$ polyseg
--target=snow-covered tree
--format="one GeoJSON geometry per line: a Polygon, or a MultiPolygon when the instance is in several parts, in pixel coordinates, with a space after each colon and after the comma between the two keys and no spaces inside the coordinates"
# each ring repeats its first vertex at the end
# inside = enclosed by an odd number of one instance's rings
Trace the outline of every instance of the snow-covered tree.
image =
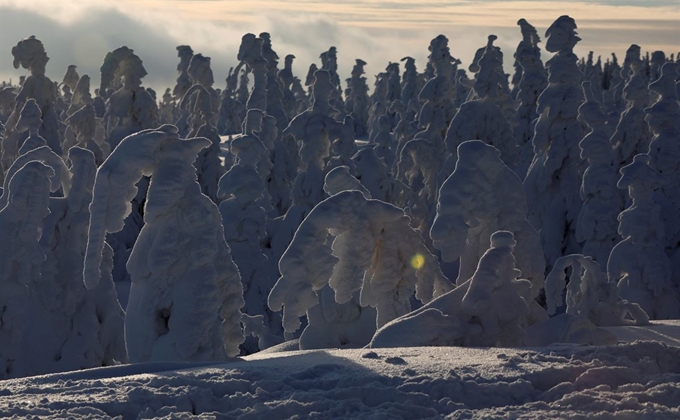
{"type": "Polygon", "coordinates": [[[602,110],[591,87],[592,83],[586,80],[583,84],[583,89],[586,100],[579,108],[579,120],[588,126],[591,130],[579,144],[581,151],[581,158],[587,161],[588,165],[583,175],[581,190],[581,198],[583,202],[577,221],[575,234],[577,240],[583,244],[583,254],[593,257],[600,264],[605,265],[613,246],[619,241],[616,218],[624,208],[623,198],[616,186],[618,165],[609,138],[608,130],[606,126],[607,117],[602,110]]]}
{"type": "MultiPolygon", "coordinates": [[[[262,315],[265,327],[270,328],[276,333],[280,333],[275,326],[278,320],[266,306],[266,299],[276,279],[276,273],[271,270],[267,263],[268,258],[263,251],[263,245],[267,237],[267,209],[263,205],[269,205],[268,196],[263,177],[258,171],[258,162],[263,159],[269,163],[267,150],[260,140],[252,133],[232,140],[232,152],[235,156],[236,164],[220,179],[218,195],[223,199],[219,205],[225,238],[230,248],[233,259],[239,270],[243,288],[245,304],[243,312],[251,316],[262,315]]],[[[248,110],[247,121],[254,122],[257,113],[261,118],[262,112],[256,109],[248,110]]],[[[245,347],[248,354],[258,350],[246,342],[245,347]]]]}
{"type": "Polygon", "coordinates": [[[158,110],[155,101],[148,91],[141,86],[142,79],[147,73],[140,58],[135,54],[133,50],[123,46],[107,54],[101,67],[101,83],[99,92],[107,99],[107,108],[103,120],[107,133],[107,140],[112,151],[124,137],[144,129],[149,129],[157,125],[158,110]]]}
{"type": "Polygon", "coordinates": [[[84,273],[85,284],[89,288],[97,287],[100,276],[100,266],[105,233],[122,229],[124,219],[131,211],[130,200],[138,193],[135,184],[144,175],[152,175],[144,217],[145,224],[133,248],[127,264],[132,281],[125,323],[126,344],[131,362],[154,360],[222,360],[225,356],[238,354],[238,346],[243,340],[240,322],[243,297],[238,271],[231,258],[221,224],[221,217],[216,205],[200,191],[193,163],[198,152],[210,144],[209,140],[200,138],[181,140],[175,126],[163,126],[155,130],[144,130],[125,138],[98,169],[94,189],[84,273]]]}
{"type": "Polygon", "coordinates": [[[89,209],[96,170],[95,158],[91,151],[78,147],[71,147],[68,158],[71,163],[72,181],[67,197],[51,197],[49,205],[50,213],[43,222],[40,244],[47,256],[42,268],[41,281],[33,287],[32,297],[36,303],[33,331],[41,337],[41,345],[28,348],[32,359],[41,364],[42,373],[73,370],[111,365],[128,360],[125,347],[123,326],[124,313],[118,300],[111,272],[113,261],[113,253],[110,247],[105,246],[102,262],[102,276],[97,287],[88,291],[82,281],[83,263],[86,248],[89,219],[89,209]]]}
{"type": "Polygon", "coordinates": [[[464,141],[474,139],[481,140],[492,145],[501,152],[501,156],[506,165],[513,169],[519,164],[519,146],[514,136],[514,130],[500,108],[507,83],[506,77],[502,65],[502,55],[499,48],[494,46],[493,42],[498,38],[494,35],[490,35],[486,46],[478,63],[479,70],[476,75],[473,88],[474,99],[463,103],[449,125],[445,139],[448,158],[440,178],[445,179],[449,175],[456,160],[457,147],[464,141]]]}
{"type": "Polygon", "coordinates": [[[366,79],[363,75],[365,72],[364,67],[367,63],[361,59],[357,59],[351,73],[351,77],[348,81],[350,96],[346,98],[345,104],[347,113],[352,117],[354,124],[354,132],[356,136],[364,136],[367,132],[369,104],[368,87],[366,83],[366,79]]]}
{"type": "Polygon", "coordinates": [[[451,56],[448,44],[448,39],[442,34],[432,40],[428,48],[430,52],[429,63],[434,70],[436,75],[425,84],[419,94],[419,99],[423,104],[418,116],[418,125],[424,129],[417,133],[414,138],[405,144],[398,159],[397,176],[408,185],[412,190],[417,191],[425,206],[423,212],[429,215],[433,213],[439,185],[437,178],[444,162],[446,152],[444,141],[448,126],[455,113],[455,109],[453,105],[454,85],[451,80],[452,64],[456,60],[451,56]]]}
{"type": "Polygon", "coordinates": [[[38,161],[30,161],[13,173],[7,186],[3,191],[4,203],[0,211],[0,322],[0,378],[25,376],[40,373],[27,353],[40,337],[32,336],[31,321],[35,309],[31,297],[31,288],[41,282],[41,266],[46,257],[39,244],[42,222],[49,213],[49,205],[50,178],[55,174],[51,168],[38,161]]]}
{"type": "Polygon", "coordinates": [[[356,291],[360,290],[360,305],[378,308],[377,325],[381,326],[393,319],[411,311],[409,298],[415,290],[417,299],[427,302],[451,289],[450,284],[441,272],[435,258],[423,244],[420,234],[409,226],[409,220],[402,210],[391,205],[377,200],[367,200],[360,191],[345,191],[328,198],[317,205],[299,227],[290,245],[279,262],[281,276],[269,295],[268,303],[271,310],[280,310],[283,306],[283,327],[288,332],[295,332],[300,326],[299,317],[318,303],[318,293],[327,283],[335,293],[335,301],[339,303],[348,302],[356,291]],[[329,234],[335,237],[331,245],[328,241],[329,234]]]}
{"type": "Polygon", "coordinates": [[[644,108],[648,106],[649,98],[648,81],[643,68],[643,64],[639,57],[639,47],[637,47],[637,60],[630,60],[629,68],[631,73],[622,90],[622,94],[627,103],[626,109],[622,112],[614,133],[611,138],[611,142],[618,152],[621,165],[626,165],[630,163],[635,155],[648,152],[652,136],[645,118],[644,108]]]}
{"type": "Polygon", "coordinates": [[[49,58],[46,53],[43,44],[34,35],[22,40],[12,48],[12,54],[14,58],[13,64],[15,68],[22,67],[30,71],[31,75],[26,78],[14,99],[15,105],[14,110],[5,123],[5,130],[2,148],[2,168],[5,172],[19,154],[20,136],[16,130],[16,126],[22,109],[27,101],[32,98],[40,108],[42,124],[40,128],[40,135],[47,141],[47,145],[58,155],[62,155],[61,138],[56,110],[57,92],[56,86],[45,74],[45,68],[49,58]]]}
{"type": "MultiPolygon", "coordinates": [[[[529,281],[518,278],[521,274],[515,267],[513,252],[516,243],[511,232],[505,231],[497,231],[491,237],[491,246],[481,258],[474,274],[468,281],[412,312],[394,320],[378,330],[370,343],[370,347],[449,346],[518,346],[524,343],[525,329],[535,317],[530,306],[531,285],[529,281]]],[[[548,319],[544,311],[543,319],[548,319]]]]}
{"type": "Polygon", "coordinates": [[[262,55],[263,39],[256,37],[253,33],[249,33],[243,36],[237,57],[239,61],[245,62],[252,73],[254,77],[253,87],[248,97],[246,104],[246,109],[258,109],[264,112],[267,110],[267,71],[266,67],[267,61],[262,55]]]}
{"type": "Polygon", "coordinates": [[[540,38],[535,28],[524,19],[519,19],[518,24],[521,29],[523,38],[520,42],[514,55],[516,62],[521,67],[521,76],[517,83],[516,99],[518,103],[517,114],[518,121],[515,130],[515,138],[521,149],[520,161],[517,170],[518,174],[525,174],[533,158],[532,140],[534,133],[534,125],[538,115],[536,108],[539,96],[548,84],[547,74],[542,61],[538,45],[540,38]]]}
{"type": "MultiPolygon", "coordinates": [[[[659,99],[646,109],[646,120],[653,135],[649,148],[650,163],[652,167],[668,178],[669,182],[662,186],[655,199],[661,206],[661,215],[665,228],[665,247],[669,255],[680,248],[680,150],[677,145],[680,138],[680,106],[676,89],[676,81],[680,75],[678,71],[679,66],[675,63],[665,63],[661,69],[661,74],[658,79],[649,85],[649,89],[658,95],[659,99]]],[[[680,284],[680,280],[674,280],[680,284]]]]}
{"type": "Polygon", "coordinates": [[[654,190],[668,182],[667,178],[651,167],[649,155],[640,154],[634,157],[633,162],[620,170],[621,175],[617,187],[627,189],[632,202],[630,206],[619,215],[619,233],[623,239],[613,249],[607,264],[607,272],[610,282],[617,282],[622,299],[638,304],[653,319],[676,318],[680,315],[680,301],[677,288],[672,282],[671,273],[671,263],[664,249],[666,231],[661,218],[661,208],[654,200],[654,190]]]}
{"type": "Polygon", "coordinates": [[[647,315],[638,304],[628,302],[620,298],[618,288],[616,283],[608,281],[606,273],[602,272],[600,265],[591,257],[578,254],[573,254],[559,258],[546,280],[546,297],[549,315],[555,314],[556,308],[562,305],[562,296],[566,286],[566,313],[585,317],[597,326],[647,325],[650,321],[647,315]],[[566,280],[566,270],[570,266],[571,272],[568,284],[566,280]]]}
{"type": "Polygon", "coordinates": [[[578,146],[583,137],[583,127],[577,119],[578,109],[583,100],[581,85],[582,75],[577,66],[577,58],[572,49],[580,39],[576,34],[576,22],[570,17],[565,15],[558,18],[546,31],[546,50],[555,54],[546,64],[548,71],[548,85],[538,98],[537,111],[540,116],[536,122],[535,132],[532,140],[535,156],[524,181],[529,207],[529,221],[540,233],[547,263],[551,267],[555,260],[566,252],[580,251],[575,237],[576,221],[582,204],[580,194],[582,163],[578,146]]]}
{"type": "Polygon", "coordinates": [[[488,248],[488,239],[494,231],[505,230],[512,232],[518,243],[513,253],[517,259],[517,266],[532,284],[531,299],[535,298],[543,286],[545,263],[538,233],[527,220],[527,206],[526,199],[520,178],[503,163],[498,150],[480,140],[469,140],[459,145],[457,154],[458,158],[455,169],[443,184],[439,194],[436,217],[429,233],[434,247],[440,251],[442,260],[446,262],[454,262],[460,257],[459,274],[456,284],[460,285],[472,277],[481,258],[488,248]]]}

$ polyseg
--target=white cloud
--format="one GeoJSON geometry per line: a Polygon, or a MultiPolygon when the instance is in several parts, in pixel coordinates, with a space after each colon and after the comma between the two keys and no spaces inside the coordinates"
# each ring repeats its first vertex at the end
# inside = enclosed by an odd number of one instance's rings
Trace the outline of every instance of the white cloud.
{"type": "Polygon", "coordinates": [[[504,50],[507,72],[511,72],[512,55],[521,35],[515,21],[524,16],[542,33],[557,16],[567,13],[576,19],[582,39],[576,51],[582,55],[591,50],[606,57],[613,50],[621,57],[629,44],[638,42],[644,50],[665,49],[669,54],[680,45],[680,35],[677,30],[678,9],[661,2],[659,7],[641,7],[652,2],[627,1],[628,6],[613,6],[602,2],[506,1],[461,1],[361,0],[349,1],[281,0],[263,1],[121,0],[117,1],[95,0],[0,0],[0,55],[0,80],[26,73],[11,67],[11,48],[20,39],[33,34],[43,41],[51,60],[48,66],[48,76],[60,81],[68,64],[76,64],[81,74],[89,73],[95,84],[105,53],[123,44],[133,48],[143,60],[149,74],[144,83],[157,89],[173,85],[176,77],[176,45],[189,43],[195,51],[211,57],[217,85],[222,86],[230,66],[235,64],[238,46],[243,33],[271,32],[274,48],[282,59],[288,53],[296,54],[295,73],[303,79],[311,62],[319,62],[318,55],[332,46],[338,47],[340,77],[347,77],[356,57],[368,62],[367,70],[369,81],[391,61],[397,61],[407,55],[414,56],[422,71],[430,39],[443,32],[450,40],[452,54],[468,64],[476,49],[485,44],[487,35],[493,33],[499,36],[497,43],[504,50]]]}

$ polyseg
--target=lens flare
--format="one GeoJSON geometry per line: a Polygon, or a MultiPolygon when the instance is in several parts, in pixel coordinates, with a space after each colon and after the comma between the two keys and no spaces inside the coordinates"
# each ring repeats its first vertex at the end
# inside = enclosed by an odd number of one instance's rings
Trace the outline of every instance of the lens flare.
{"type": "Polygon", "coordinates": [[[418,253],[414,255],[411,259],[411,265],[415,270],[422,268],[425,262],[425,259],[423,255],[418,253]]]}

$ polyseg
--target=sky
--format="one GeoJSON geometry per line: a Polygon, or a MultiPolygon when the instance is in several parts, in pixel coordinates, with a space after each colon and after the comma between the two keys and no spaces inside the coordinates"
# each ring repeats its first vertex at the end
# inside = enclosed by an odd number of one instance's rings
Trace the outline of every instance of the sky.
{"type": "MultiPolygon", "coordinates": [[[[521,37],[516,21],[523,17],[537,28],[542,38],[548,26],[560,15],[568,14],[576,20],[581,41],[575,51],[581,57],[591,50],[605,59],[614,51],[621,60],[629,44],[636,43],[645,51],[663,50],[668,54],[680,52],[680,0],[610,0],[570,2],[535,0],[530,1],[356,0],[263,0],[247,1],[224,0],[0,0],[0,72],[0,80],[16,79],[28,71],[12,67],[11,49],[20,39],[33,35],[42,40],[51,59],[47,66],[47,76],[61,82],[68,64],[77,64],[79,74],[90,74],[94,85],[98,83],[99,68],[106,53],[122,45],[132,48],[142,59],[149,74],[143,83],[158,90],[175,85],[177,60],[175,46],[187,43],[198,53],[211,57],[217,87],[222,87],[230,67],[236,65],[236,52],[244,33],[270,32],[274,49],[282,59],[287,54],[295,54],[294,73],[303,80],[311,63],[321,64],[318,55],[332,46],[337,46],[340,77],[347,78],[356,58],[367,61],[367,76],[371,86],[377,73],[405,56],[413,56],[420,71],[424,68],[429,41],[441,33],[449,38],[452,55],[461,60],[466,69],[476,49],[485,45],[487,36],[493,33],[500,38],[495,42],[504,52],[506,73],[512,73],[512,55],[521,37]]],[[[544,51],[543,60],[551,55],[544,51]]]]}

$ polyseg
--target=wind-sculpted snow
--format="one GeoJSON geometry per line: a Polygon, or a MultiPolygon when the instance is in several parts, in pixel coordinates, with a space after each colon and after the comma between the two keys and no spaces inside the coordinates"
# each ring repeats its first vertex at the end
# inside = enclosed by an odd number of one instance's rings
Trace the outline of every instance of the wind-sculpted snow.
{"type": "Polygon", "coordinates": [[[192,163],[198,151],[211,144],[207,139],[180,140],[175,126],[164,126],[156,130],[148,130],[126,137],[98,170],[91,209],[91,219],[84,273],[86,285],[90,288],[97,286],[98,267],[93,266],[100,262],[104,234],[122,228],[123,220],[130,210],[129,202],[136,193],[135,183],[144,175],[152,175],[145,211],[145,222],[126,265],[133,281],[126,316],[126,345],[131,361],[166,360],[218,360],[237,353],[243,337],[240,327],[240,308],[244,305],[238,272],[231,259],[223,232],[213,228],[221,225],[217,207],[201,192],[192,163]]]}
{"type": "Polygon", "coordinates": [[[283,323],[286,331],[293,332],[300,327],[299,317],[318,302],[317,292],[327,284],[334,290],[336,302],[341,303],[349,301],[355,291],[361,290],[360,305],[378,308],[378,326],[410,311],[409,295],[415,291],[417,299],[426,302],[448,290],[448,281],[442,274],[434,258],[423,245],[419,234],[408,225],[409,221],[401,209],[377,200],[366,200],[360,191],[345,191],[328,198],[315,207],[298,229],[292,242],[278,263],[281,275],[269,296],[269,305],[272,310],[284,309],[283,323]],[[329,234],[335,237],[332,246],[326,243],[329,234]]]}

